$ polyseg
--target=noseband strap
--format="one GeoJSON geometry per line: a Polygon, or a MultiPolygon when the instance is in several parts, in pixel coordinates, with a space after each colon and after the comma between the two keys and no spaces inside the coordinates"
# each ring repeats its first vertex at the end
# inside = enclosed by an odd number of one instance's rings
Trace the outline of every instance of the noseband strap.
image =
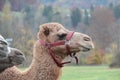
{"type": "Polygon", "coordinates": [[[47,43],[44,41],[40,39],[39,40],[40,44],[43,46],[47,47],[49,51],[49,53],[57,65],[57,66],[62,67],[63,67],[64,64],[71,63],[71,61],[61,62],[57,59],[55,55],[53,50],[51,48],[56,46],[65,45],[66,45],[66,47],[67,51],[70,56],[70,57],[75,58],[76,62],[77,65],[78,63],[78,59],[75,55],[77,54],[75,53],[71,53],[70,48],[70,41],[74,33],[73,31],[72,31],[67,34],[69,35],[67,35],[65,40],[64,41],[60,41],[52,43],[47,43]]]}

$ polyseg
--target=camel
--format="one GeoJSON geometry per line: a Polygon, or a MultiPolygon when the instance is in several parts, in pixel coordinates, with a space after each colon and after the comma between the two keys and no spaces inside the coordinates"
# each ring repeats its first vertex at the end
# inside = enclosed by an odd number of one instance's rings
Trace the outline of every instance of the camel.
{"type": "Polygon", "coordinates": [[[40,25],[40,29],[38,33],[38,40],[35,42],[33,50],[33,59],[31,64],[29,68],[26,70],[22,72],[17,68],[15,66],[11,68],[6,69],[5,71],[0,74],[0,80],[60,80],[61,72],[61,68],[62,70],[63,65],[68,63],[70,62],[62,62],[64,58],[70,55],[72,56],[70,57],[75,57],[77,56],[73,55],[78,52],[85,52],[90,50],[94,48],[93,42],[92,42],[91,38],[87,35],[82,33],[76,32],[74,32],[70,31],[63,27],[64,26],[58,23],[52,22],[51,23],[47,23],[40,25]],[[73,54],[71,53],[75,53],[73,54]]]}
{"type": "Polygon", "coordinates": [[[0,35],[0,73],[4,71],[6,69],[10,67],[12,67],[16,65],[22,64],[25,59],[25,57],[23,53],[19,50],[15,48],[12,48],[8,46],[8,42],[0,35]]]}

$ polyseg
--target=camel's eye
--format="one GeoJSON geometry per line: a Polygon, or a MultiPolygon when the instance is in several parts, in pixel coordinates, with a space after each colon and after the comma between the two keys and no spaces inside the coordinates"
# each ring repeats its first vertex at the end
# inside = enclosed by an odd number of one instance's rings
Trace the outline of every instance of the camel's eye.
{"type": "Polygon", "coordinates": [[[57,34],[57,35],[59,39],[60,40],[64,40],[66,38],[67,34],[65,33],[61,33],[63,34],[57,34]]]}
{"type": "Polygon", "coordinates": [[[5,45],[7,45],[7,43],[3,41],[0,41],[0,44],[5,45]]]}

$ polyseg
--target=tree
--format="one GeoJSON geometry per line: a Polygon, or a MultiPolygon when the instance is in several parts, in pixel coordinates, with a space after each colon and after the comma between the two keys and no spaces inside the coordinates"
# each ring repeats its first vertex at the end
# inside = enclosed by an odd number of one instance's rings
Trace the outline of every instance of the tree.
{"type": "Polygon", "coordinates": [[[111,3],[109,3],[109,8],[113,10],[114,9],[114,5],[111,1],[111,3]]]}
{"type": "Polygon", "coordinates": [[[119,19],[120,17],[120,5],[118,5],[114,7],[114,12],[116,19],[119,19]]]}
{"type": "Polygon", "coordinates": [[[11,9],[11,5],[9,1],[10,0],[6,0],[6,1],[3,7],[2,11],[2,15],[0,20],[1,22],[1,23],[0,27],[1,25],[0,30],[0,34],[1,34],[5,37],[10,37],[12,34],[12,27],[11,29],[12,25],[12,16],[11,9]]]}
{"type": "Polygon", "coordinates": [[[116,30],[114,31],[114,35],[112,36],[115,36],[114,41],[115,42],[112,46],[113,51],[114,55],[114,56],[110,65],[108,66],[111,68],[120,68],[120,61],[119,63],[120,59],[120,24],[119,26],[120,22],[120,18],[119,21],[118,19],[115,26],[114,26],[116,30]]]}
{"type": "Polygon", "coordinates": [[[61,18],[62,20],[61,13],[59,12],[55,12],[57,13],[53,14],[52,21],[55,22],[53,21],[61,23],[61,18]]]}
{"type": "Polygon", "coordinates": [[[51,21],[52,21],[53,11],[53,7],[51,6],[44,6],[44,9],[42,15],[47,18],[48,22],[51,21]]]}
{"type": "Polygon", "coordinates": [[[92,53],[93,54],[90,54],[87,58],[87,64],[101,64],[105,61],[104,60],[105,55],[103,51],[98,49],[94,49],[92,53]]]}
{"type": "Polygon", "coordinates": [[[80,12],[79,8],[75,8],[71,10],[71,17],[72,25],[74,28],[77,27],[78,23],[81,22],[82,16],[81,12],[80,12]]]}
{"type": "Polygon", "coordinates": [[[14,31],[15,35],[11,38],[13,38],[13,43],[10,45],[17,48],[21,50],[22,50],[22,51],[25,55],[26,59],[24,63],[23,62],[22,66],[26,67],[30,65],[32,58],[32,53],[33,45],[35,41],[35,37],[33,33],[33,30],[31,28],[27,27],[16,27],[18,28],[14,31]]]}
{"type": "Polygon", "coordinates": [[[84,16],[85,14],[84,20],[84,24],[89,25],[90,23],[90,17],[88,12],[85,8],[84,16]]]}
{"type": "Polygon", "coordinates": [[[96,44],[100,49],[105,50],[108,46],[109,48],[109,46],[112,42],[114,38],[113,37],[115,36],[110,36],[113,34],[114,30],[113,25],[115,21],[115,19],[113,11],[111,9],[103,7],[104,8],[98,8],[94,9],[94,11],[91,15],[91,21],[89,30],[91,30],[91,32],[88,31],[90,35],[91,34],[96,43],[96,44]]]}
{"type": "Polygon", "coordinates": [[[34,17],[35,17],[35,14],[34,15],[35,11],[31,8],[31,6],[27,5],[25,7],[24,9],[23,12],[25,12],[24,21],[25,23],[30,24],[29,26],[33,27],[34,26],[34,17]],[[32,25],[32,26],[31,25],[32,25]]]}
{"type": "Polygon", "coordinates": [[[120,68],[120,61],[119,63],[120,59],[120,52],[119,50],[113,59],[112,63],[108,66],[111,68],[120,68]]]}
{"type": "Polygon", "coordinates": [[[94,10],[94,5],[91,5],[90,8],[90,12],[91,14],[94,10]]]}

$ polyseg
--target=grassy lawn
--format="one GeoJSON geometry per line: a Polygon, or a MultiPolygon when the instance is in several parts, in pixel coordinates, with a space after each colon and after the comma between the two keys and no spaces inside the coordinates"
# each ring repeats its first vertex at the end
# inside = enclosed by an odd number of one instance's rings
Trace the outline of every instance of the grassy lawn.
{"type": "MultiPolygon", "coordinates": [[[[60,80],[120,80],[120,69],[110,69],[109,67],[105,66],[65,66],[62,71],[62,79],[60,80]]],[[[23,71],[25,68],[22,68],[23,71]]]]}
{"type": "Polygon", "coordinates": [[[120,69],[110,69],[106,66],[81,66],[83,67],[79,66],[81,67],[75,66],[76,67],[70,66],[66,66],[68,67],[64,67],[63,70],[62,79],[60,80],[120,80],[120,69]]]}

